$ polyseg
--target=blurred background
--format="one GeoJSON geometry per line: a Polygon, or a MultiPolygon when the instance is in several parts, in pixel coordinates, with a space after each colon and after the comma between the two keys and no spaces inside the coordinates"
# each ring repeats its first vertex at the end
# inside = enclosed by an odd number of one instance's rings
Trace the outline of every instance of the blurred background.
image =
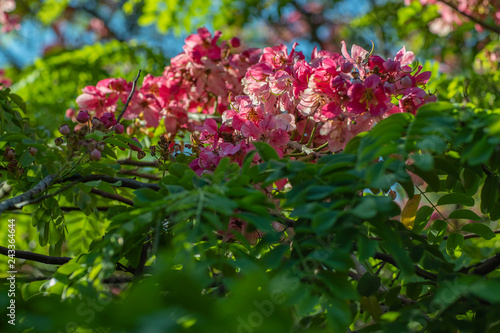
{"type": "Polygon", "coordinates": [[[181,52],[184,38],[202,26],[223,32],[222,40],[238,36],[245,47],[265,47],[284,43],[290,46],[295,42],[299,43],[298,49],[308,56],[314,47],[340,53],[340,41],[345,40],[348,45],[357,44],[369,50],[374,42],[374,53],[385,58],[392,57],[404,46],[415,53],[425,70],[432,70],[434,74],[427,88],[442,98],[492,108],[500,107],[498,68],[499,64],[500,0],[404,0],[318,0],[314,1],[254,0],[181,1],[177,0],[108,0],[100,1],[66,0],[26,1],[0,0],[0,67],[6,71],[0,79],[15,92],[25,99],[37,123],[47,127],[62,122],[67,107],[76,107],[75,100],[85,85],[95,85],[99,80],[109,77],[123,77],[131,81],[140,67],[144,74],[160,75],[170,58],[181,52]]]}

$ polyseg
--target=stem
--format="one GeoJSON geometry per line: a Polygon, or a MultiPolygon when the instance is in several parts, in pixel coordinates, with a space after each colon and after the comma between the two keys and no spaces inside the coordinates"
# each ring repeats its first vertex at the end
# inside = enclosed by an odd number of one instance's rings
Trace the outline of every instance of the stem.
{"type": "Polygon", "coordinates": [[[141,73],[141,69],[139,69],[136,77],[133,83],[132,89],[126,101],[124,108],[118,117],[116,121],[118,123],[119,123],[127,109],[131,99],[135,91],[138,79],[139,79],[141,73]]]}
{"type": "Polygon", "coordinates": [[[445,217],[429,199],[421,189],[417,186],[415,186],[418,190],[424,197],[429,203],[436,212],[442,217],[444,221],[448,223],[454,230],[458,232],[458,229],[445,217]]]}

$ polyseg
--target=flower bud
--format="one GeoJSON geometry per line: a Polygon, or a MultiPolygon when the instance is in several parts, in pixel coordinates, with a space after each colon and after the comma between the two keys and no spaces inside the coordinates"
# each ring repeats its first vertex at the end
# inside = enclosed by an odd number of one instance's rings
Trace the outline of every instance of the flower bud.
{"type": "Polygon", "coordinates": [[[58,146],[62,145],[64,141],[63,141],[62,137],[59,137],[55,139],[55,143],[57,147],[58,146]]]}
{"type": "Polygon", "coordinates": [[[114,126],[114,129],[115,133],[119,134],[123,134],[124,130],[124,126],[122,124],[118,123],[114,126]]]}
{"type": "Polygon", "coordinates": [[[37,152],[37,149],[33,147],[30,147],[29,150],[28,149],[30,155],[35,156],[36,156],[37,152]]]}
{"type": "Polygon", "coordinates": [[[392,199],[393,200],[395,200],[397,196],[396,192],[392,190],[390,190],[388,194],[392,199]]]}
{"type": "Polygon", "coordinates": [[[410,77],[406,76],[405,75],[402,79],[401,77],[401,83],[402,87],[406,88],[410,88],[412,85],[412,81],[410,77]]]}
{"type": "Polygon", "coordinates": [[[14,159],[16,154],[15,155],[15,150],[13,148],[9,147],[7,147],[5,151],[4,156],[7,160],[11,160],[14,159]]]}
{"type": "Polygon", "coordinates": [[[109,128],[115,125],[116,124],[116,120],[114,114],[112,113],[106,112],[100,119],[100,120],[103,124],[105,128],[109,128]]]}
{"type": "Polygon", "coordinates": [[[98,118],[94,117],[91,122],[93,127],[97,127],[100,123],[101,124],[100,120],[98,118]]]}
{"type": "Polygon", "coordinates": [[[90,153],[90,156],[91,160],[95,161],[99,161],[101,158],[101,152],[99,150],[95,149],[90,153]]]}
{"type": "Polygon", "coordinates": [[[230,41],[231,46],[234,48],[235,48],[239,47],[241,43],[240,42],[239,38],[235,37],[233,37],[230,41]]]}
{"type": "Polygon", "coordinates": [[[150,152],[152,156],[156,156],[156,147],[155,145],[151,145],[149,148],[150,152]]]}
{"type": "Polygon", "coordinates": [[[137,157],[140,161],[142,159],[146,156],[145,152],[141,151],[138,151],[137,156],[137,157]]]}
{"type": "Polygon", "coordinates": [[[105,149],[106,145],[105,143],[99,142],[96,147],[98,150],[102,152],[105,149]]]}
{"type": "Polygon", "coordinates": [[[341,66],[341,71],[344,73],[350,73],[353,67],[353,64],[349,62],[345,61],[347,62],[342,63],[341,66]]]}
{"type": "Polygon", "coordinates": [[[78,122],[83,123],[85,123],[89,121],[90,117],[90,115],[87,110],[81,110],[78,114],[76,118],[78,122]]]}
{"type": "Polygon", "coordinates": [[[64,124],[59,127],[59,131],[61,134],[66,136],[70,134],[71,131],[68,125],[66,124],[64,124]]]}
{"type": "MultiPolygon", "coordinates": [[[[141,151],[141,148],[138,147],[134,145],[129,144],[130,149],[134,151],[139,151],[137,152],[141,151]]],[[[139,140],[135,137],[134,136],[133,140],[139,143],[139,140]]]]}

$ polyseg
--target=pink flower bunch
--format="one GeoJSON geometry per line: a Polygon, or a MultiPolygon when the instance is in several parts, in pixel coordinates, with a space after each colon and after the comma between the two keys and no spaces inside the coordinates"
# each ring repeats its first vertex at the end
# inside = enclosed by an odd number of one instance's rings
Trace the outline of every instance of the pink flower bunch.
{"type": "Polygon", "coordinates": [[[353,45],[350,54],[342,41],[342,54],[314,50],[310,62],[306,61],[304,55],[296,50],[296,43],[289,53],[286,46],[282,45],[264,49],[258,63],[249,68],[243,81],[245,95],[235,97],[230,109],[223,113],[222,124],[219,128],[213,119],[206,120],[204,125],[196,128],[200,133],[196,140],[202,143],[199,157],[192,162],[191,166],[198,174],[215,169],[221,158],[229,156],[231,160],[241,164],[244,154],[253,148],[250,142],[259,141],[269,143],[280,155],[293,154],[297,147],[306,145],[308,149],[318,148],[326,143],[331,152],[342,150],[351,138],[361,132],[369,130],[377,121],[394,113],[408,112],[413,113],[423,104],[436,100],[436,96],[426,93],[423,88],[431,76],[431,72],[422,72],[422,65],[414,70],[409,66],[416,58],[412,52],[401,49],[393,59],[385,59],[371,54],[359,46],[353,45]]]}
{"type": "Polygon", "coordinates": [[[9,78],[5,76],[5,70],[1,69],[0,70],[0,89],[7,88],[5,87],[10,87],[12,83],[12,80],[9,78]]]}
{"type": "MultiPolygon", "coordinates": [[[[458,12],[460,12],[478,19],[484,19],[487,17],[492,17],[499,26],[500,24],[500,5],[498,1],[480,0],[447,0],[448,3],[456,8],[456,10],[446,4],[442,1],[430,0],[419,0],[422,5],[433,4],[437,5],[440,17],[429,23],[429,25],[431,32],[441,35],[447,35],[450,31],[454,29],[454,25],[461,26],[464,22],[468,22],[468,18],[458,12]]],[[[477,23],[475,26],[476,30],[480,32],[483,31],[483,27],[477,23]]],[[[405,0],[405,4],[408,5],[415,0],[405,0]]]]}
{"type": "MultiPolygon", "coordinates": [[[[244,76],[248,67],[257,62],[260,53],[259,49],[251,49],[238,53],[235,49],[239,47],[240,41],[235,37],[229,42],[217,43],[222,32],[216,31],[213,37],[206,28],[199,28],[197,34],[190,35],[185,41],[184,52],[171,59],[171,65],[166,67],[162,75],[158,77],[147,75],[144,79],[140,88],[136,91],[124,116],[125,120],[139,118],[144,121],[146,127],[158,127],[162,118],[167,132],[174,134],[181,128],[194,128],[188,121],[187,112],[211,114],[216,113],[221,113],[228,108],[228,98],[230,94],[237,95],[241,94],[243,90],[241,80],[244,76]]],[[[132,84],[123,79],[110,78],[101,81],[95,86],[88,86],[83,89],[83,94],[79,96],[76,101],[80,108],[95,112],[95,116],[99,118],[106,112],[115,112],[118,101],[125,102],[131,90],[132,84]]]]}
{"type": "MultiPolygon", "coordinates": [[[[220,32],[211,35],[206,28],[200,28],[197,33],[186,38],[183,52],[171,60],[171,65],[166,67],[161,77],[147,75],[133,96],[124,119],[141,119],[147,127],[158,127],[162,118],[170,138],[182,128],[193,133],[193,151],[198,156],[190,165],[199,174],[213,171],[223,157],[230,157],[231,161],[241,164],[246,153],[254,148],[252,142],[265,142],[272,146],[281,157],[313,152],[318,153],[326,147],[332,152],[340,151],[351,138],[361,132],[370,130],[377,121],[394,113],[406,112],[415,113],[421,105],[436,100],[435,96],[427,93],[423,88],[431,76],[431,72],[422,72],[422,66],[410,67],[415,59],[414,54],[403,47],[393,58],[386,59],[372,54],[358,45],[353,45],[350,54],[342,41],[341,54],[314,50],[308,62],[302,52],[296,51],[297,43],[289,50],[284,44],[260,50],[251,49],[238,53],[234,50],[241,44],[237,38],[219,43],[220,32]],[[188,113],[222,114],[222,125],[209,117],[201,126],[189,121],[188,113]]],[[[106,128],[114,125],[114,115],[118,101],[125,104],[133,85],[122,78],[110,78],[84,88],[77,100],[79,107],[93,112],[106,128]]],[[[91,115],[82,112],[85,121],[91,115]]]]}
{"type": "Polygon", "coordinates": [[[16,6],[16,0],[0,0],[0,18],[1,32],[4,33],[10,32],[14,30],[20,30],[20,16],[10,13],[15,10],[16,6]]]}

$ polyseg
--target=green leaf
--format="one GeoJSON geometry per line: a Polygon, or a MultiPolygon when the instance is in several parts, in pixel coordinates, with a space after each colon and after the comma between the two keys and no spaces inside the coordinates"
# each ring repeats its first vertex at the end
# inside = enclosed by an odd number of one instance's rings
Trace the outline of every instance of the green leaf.
{"type": "Polygon", "coordinates": [[[375,295],[378,291],[379,288],[381,284],[381,279],[377,276],[373,276],[371,273],[367,272],[361,277],[357,286],[357,289],[361,296],[366,296],[375,295]]]}
{"type": "Polygon", "coordinates": [[[465,219],[469,220],[478,221],[482,220],[477,214],[470,210],[464,209],[460,209],[453,211],[449,216],[449,218],[454,219],[465,219]]]}
{"type": "Polygon", "coordinates": [[[444,205],[451,204],[469,206],[474,206],[475,202],[475,201],[472,197],[468,196],[465,194],[457,192],[458,193],[453,193],[447,194],[442,197],[438,200],[437,205],[444,205]]]}
{"type": "Polygon", "coordinates": [[[468,223],[461,228],[461,232],[462,231],[473,233],[487,240],[489,240],[495,237],[495,233],[486,225],[481,223],[468,223]]]}
{"type": "Polygon", "coordinates": [[[452,259],[456,259],[460,257],[462,255],[464,238],[462,234],[457,233],[453,233],[448,236],[448,237],[446,245],[446,250],[448,254],[452,259]]]}
{"type": "Polygon", "coordinates": [[[121,148],[125,148],[125,149],[129,148],[127,144],[122,141],[117,139],[113,137],[110,137],[105,139],[104,138],[103,142],[111,144],[117,146],[121,148]]]}
{"type": "Polygon", "coordinates": [[[253,142],[252,144],[254,145],[261,159],[265,161],[273,160],[273,159],[278,161],[279,157],[277,153],[274,148],[273,148],[268,144],[264,142],[253,142]]]}
{"type": "Polygon", "coordinates": [[[420,295],[422,291],[422,284],[420,283],[410,283],[406,285],[406,294],[409,298],[413,300],[417,300],[420,295]]]}
{"type": "Polygon", "coordinates": [[[141,143],[127,137],[123,135],[119,134],[115,134],[114,137],[124,142],[135,146],[141,149],[143,148],[142,144],[141,143]]]}
{"type": "Polygon", "coordinates": [[[441,220],[437,220],[435,221],[434,221],[431,227],[428,232],[428,240],[430,244],[439,244],[443,240],[445,232],[447,228],[447,224],[445,221],[441,220]]]}
{"type": "Polygon", "coordinates": [[[9,94],[9,98],[25,113],[26,113],[26,104],[24,100],[18,95],[14,94],[10,93],[12,94],[9,94]]]}
{"type": "Polygon", "coordinates": [[[101,141],[104,137],[105,133],[101,132],[102,131],[95,130],[94,132],[90,133],[85,136],[86,139],[93,139],[97,141],[101,141]]]}
{"type": "Polygon", "coordinates": [[[498,203],[498,199],[500,195],[499,191],[499,187],[500,183],[498,175],[488,175],[484,183],[483,187],[481,191],[481,213],[488,213],[492,211],[497,203],[498,203]]]}
{"type": "Polygon", "coordinates": [[[22,296],[25,301],[34,296],[40,293],[41,286],[47,281],[43,280],[41,281],[36,281],[24,284],[21,290],[22,296]]]}
{"type": "Polygon", "coordinates": [[[159,201],[163,199],[163,197],[157,192],[149,188],[142,188],[135,191],[134,192],[135,196],[134,200],[134,204],[149,204],[152,202],[159,201]]]}
{"type": "Polygon", "coordinates": [[[418,210],[416,214],[415,219],[413,231],[414,232],[418,234],[419,233],[424,229],[428,221],[434,210],[432,207],[427,206],[423,206],[418,209],[418,210]]]}

